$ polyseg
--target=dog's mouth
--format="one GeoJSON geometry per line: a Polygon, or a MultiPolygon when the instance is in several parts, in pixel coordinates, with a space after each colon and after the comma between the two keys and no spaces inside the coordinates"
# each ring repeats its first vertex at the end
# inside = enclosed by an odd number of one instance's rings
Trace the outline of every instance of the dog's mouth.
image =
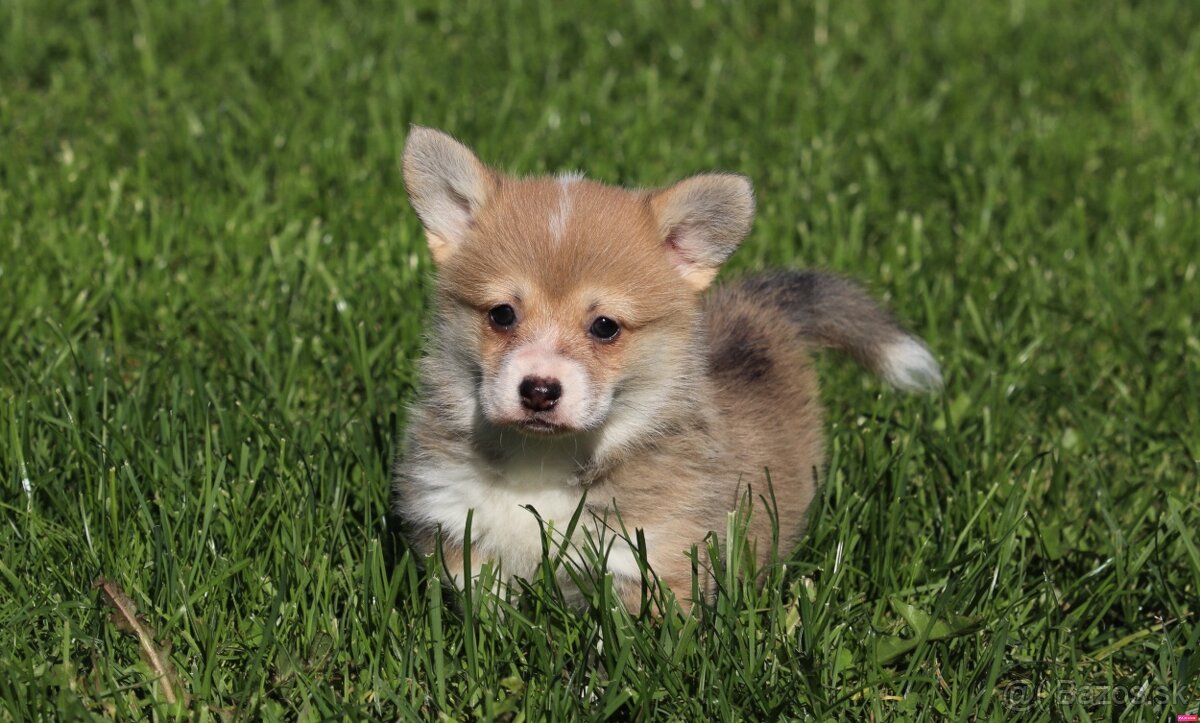
{"type": "Polygon", "coordinates": [[[576,430],[570,426],[554,422],[538,417],[530,417],[519,420],[515,425],[520,431],[537,436],[548,436],[571,433],[576,430]]]}
{"type": "Polygon", "coordinates": [[[554,419],[539,413],[533,413],[525,415],[517,416],[494,417],[488,420],[495,428],[514,430],[523,435],[540,438],[563,436],[567,436],[584,432],[586,428],[554,419]]]}

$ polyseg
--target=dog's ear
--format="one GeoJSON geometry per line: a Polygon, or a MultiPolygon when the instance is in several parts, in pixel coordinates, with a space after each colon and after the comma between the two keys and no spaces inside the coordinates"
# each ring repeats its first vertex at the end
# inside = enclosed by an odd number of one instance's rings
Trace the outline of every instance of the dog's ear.
{"type": "Polygon", "coordinates": [[[755,208],[753,189],[748,178],[734,174],[706,174],[689,178],[651,194],[650,202],[671,260],[688,285],[697,290],[702,290],[710,284],[722,263],[730,257],[750,230],[755,208]]]}
{"type": "Polygon", "coordinates": [[[403,154],[404,179],[409,198],[425,229],[430,250],[435,263],[441,264],[451,257],[469,233],[478,214],[494,192],[499,182],[499,176],[480,161],[471,150],[445,133],[421,126],[414,126],[408,135],[403,154]]]}

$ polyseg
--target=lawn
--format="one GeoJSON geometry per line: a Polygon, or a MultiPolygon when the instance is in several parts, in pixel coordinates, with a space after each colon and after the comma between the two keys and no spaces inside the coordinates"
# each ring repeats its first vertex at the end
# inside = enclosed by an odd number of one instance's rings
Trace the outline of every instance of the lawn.
{"type": "Polygon", "coordinates": [[[1164,719],[1200,706],[1200,3],[1184,0],[836,1],[565,3],[422,2],[0,0],[0,720],[87,718],[442,719],[855,720],[1164,719]],[[860,277],[930,343],[947,373],[943,395],[911,398],[885,389],[841,358],[820,359],[831,434],[831,466],[807,536],[760,592],[738,584],[733,564],[718,602],[695,618],[636,619],[600,597],[585,611],[566,609],[555,587],[536,580],[512,601],[433,585],[387,525],[389,471],[413,392],[433,273],[419,225],[404,196],[398,158],[410,122],[445,128],[515,174],[578,169],[607,182],[653,186],[708,168],[743,172],[756,183],[760,215],[725,276],[770,266],[825,267],[860,277]],[[124,625],[111,618],[114,585],[128,594],[124,625]],[[129,633],[128,603],[138,607],[144,643],[129,633]]]}

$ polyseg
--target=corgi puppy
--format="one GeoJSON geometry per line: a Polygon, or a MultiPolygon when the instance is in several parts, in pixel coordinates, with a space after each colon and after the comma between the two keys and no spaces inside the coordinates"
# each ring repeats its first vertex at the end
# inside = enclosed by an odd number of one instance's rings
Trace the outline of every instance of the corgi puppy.
{"type": "MultiPolygon", "coordinates": [[[[414,126],[403,150],[404,179],[411,202],[422,223],[438,276],[433,324],[419,369],[421,388],[409,418],[405,453],[395,468],[394,507],[410,545],[423,554],[440,545],[449,579],[477,573],[484,562],[496,563],[504,577],[532,577],[544,556],[544,541],[576,557],[585,538],[606,539],[605,566],[629,610],[636,612],[643,598],[640,554],[658,579],[680,596],[692,590],[692,550],[711,532],[723,536],[729,515],[749,489],[757,507],[769,497],[775,510],[755,509],[748,524],[760,566],[770,559],[773,516],[783,550],[797,543],[825,463],[824,418],[810,352],[818,348],[838,349],[900,389],[931,390],[941,385],[940,368],[926,347],[855,284],[841,277],[815,271],[777,271],[756,275],[704,292],[750,230],[756,202],[748,178],[726,173],[695,176],[658,190],[626,190],[572,175],[517,179],[488,167],[465,146],[437,130],[414,126]],[[462,549],[470,512],[471,570],[464,570],[462,549]],[[571,540],[563,534],[583,502],[571,540]]],[[[710,579],[700,589],[713,595],[710,579]]]]}

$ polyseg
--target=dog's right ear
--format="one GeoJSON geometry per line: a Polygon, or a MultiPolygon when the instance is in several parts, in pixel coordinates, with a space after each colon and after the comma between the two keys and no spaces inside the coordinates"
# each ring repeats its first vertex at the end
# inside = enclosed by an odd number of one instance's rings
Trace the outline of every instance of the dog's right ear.
{"type": "Polygon", "coordinates": [[[497,174],[488,168],[465,146],[446,134],[430,128],[414,126],[408,135],[403,154],[404,180],[410,200],[425,229],[432,258],[439,265],[449,259],[466,238],[478,214],[494,192],[499,182],[497,174]]]}

